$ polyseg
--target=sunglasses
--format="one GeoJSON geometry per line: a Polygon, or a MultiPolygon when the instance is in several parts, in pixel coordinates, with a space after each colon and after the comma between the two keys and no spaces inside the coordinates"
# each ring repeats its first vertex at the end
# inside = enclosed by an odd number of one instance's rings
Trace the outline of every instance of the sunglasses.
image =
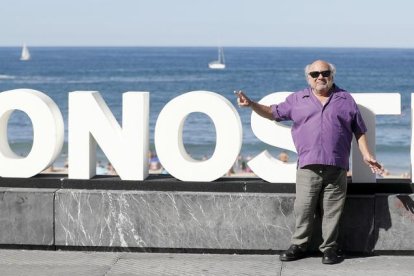
{"type": "Polygon", "coordinates": [[[312,78],[316,78],[319,77],[320,73],[323,77],[329,77],[331,75],[331,71],[328,70],[324,71],[320,71],[322,72],[316,71],[309,72],[309,74],[312,78]]]}

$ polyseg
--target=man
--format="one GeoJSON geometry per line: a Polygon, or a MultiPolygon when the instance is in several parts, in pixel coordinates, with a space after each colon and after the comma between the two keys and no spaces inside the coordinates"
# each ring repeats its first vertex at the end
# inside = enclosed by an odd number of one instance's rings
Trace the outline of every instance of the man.
{"type": "Polygon", "coordinates": [[[366,139],[366,127],[356,103],[349,93],[334,84],[335,66],[320,59],[305,67],[306,78],[310,87],[289,95],[283,103],[267,106],[250,100],[243,91],[236,92],[238,104],[242,107],[248,107],[261,116],[275,121],[293,120],[291,132],[298,155],[298,167],[296,177],[296,197],[294,205],[294,212],[296,220],[295,230],[292,239],[292,245],[279,256],[281,261],[293,261],[305,257],[308,244],[311,238],[315,212],[319,204],[322,220],[322,234],[323,242],[319,248],[323,253],[322,264],[334,264],[340,262],[341,258],[337,252],[338,225],[343,209],[346,197],[347,181],[346,174],[349,167],[349,160],[352,137],[354,133],[364,161],[371,169],[373,173],[381,174],[383,170],[382,166],[374,159],[369,150],[366,139]]]}

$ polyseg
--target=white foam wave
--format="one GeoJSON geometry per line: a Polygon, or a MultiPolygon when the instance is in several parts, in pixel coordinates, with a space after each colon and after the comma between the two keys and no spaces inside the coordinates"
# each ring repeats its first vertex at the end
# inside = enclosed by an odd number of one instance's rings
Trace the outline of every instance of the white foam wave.
{"type": "Polygon", "coordinates": [[[15,76],[8,75],[4,75],[0,74],[0,80],[5,79],[15,79],[15,76]]]}
{"type": "Polygon", "coordinates": [[[67,78],[62,76],[58,77],[52,76],[22,76],[18,78],[14,76],[4,75],[0,75],[0,80],[14,79],[13,83],[38,84],[54,84],[58,83],[77,84],[103,83],[108,82],[138,83],[141,82],[181,82],[186,81],[190,82],[205,81],[209,80],[208,78],[196,76],[177,76],[173,77],[167,76],[133,76],[129,77],[119,76],[92,77],[81,77],[74,79],[67,78]]]}

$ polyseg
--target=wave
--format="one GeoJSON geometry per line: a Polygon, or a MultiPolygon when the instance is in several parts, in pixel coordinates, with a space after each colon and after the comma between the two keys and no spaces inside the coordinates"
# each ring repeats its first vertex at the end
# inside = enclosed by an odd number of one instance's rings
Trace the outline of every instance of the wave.
{"type": "Polygon", "coordinates": [[[15,76],[8,75],[4,75],[0,74],[0,80],[15,79],[15,76]]]}
{"type": "Polygon", "coordinates": [[[115,82],[130,83],[153,82],[182,82],[186,81],[191,82],[202,81],[206,81],[210,79],[204,77],[188,76],[179,76],[175,77],[171,76],[133,76],[129,77],[119,76],[110,76],[108,77],[95,77],[80,79],[62,81],[65,83],[73,84],[84,83],[94,83],[115,82]]]}
{"type": "Polygon", "coordinates": [[[165,82],[197,82],[214,81],[217,80],[213,77],[183,75],[146,75],[124,76],[98,76],[78,77],[74,78],[65,76],[41,76],[37,75],[27,76],[19,76],[19,77],[8,75],[0,75],[0,80],[13,80],[13,83],[20,84],[80,84],[103,83],[113,82],[122,83],[141,83],[146,82],[150,83],[165,82]]]}

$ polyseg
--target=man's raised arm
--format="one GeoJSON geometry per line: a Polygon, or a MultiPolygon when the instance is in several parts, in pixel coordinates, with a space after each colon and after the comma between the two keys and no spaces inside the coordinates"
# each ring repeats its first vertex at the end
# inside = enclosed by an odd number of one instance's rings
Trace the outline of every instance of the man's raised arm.
{"type": "Polygon", "coordinates": [[[240,91],[235,91],[235,95],[237,96],[237,102],[240,107],[250,107],[255,112],[259,115],[270,120],[274,120],[271,108],[270,106],[263,105],[251,100],[251,99],[246,96],[244,92],[240,91]]]}

